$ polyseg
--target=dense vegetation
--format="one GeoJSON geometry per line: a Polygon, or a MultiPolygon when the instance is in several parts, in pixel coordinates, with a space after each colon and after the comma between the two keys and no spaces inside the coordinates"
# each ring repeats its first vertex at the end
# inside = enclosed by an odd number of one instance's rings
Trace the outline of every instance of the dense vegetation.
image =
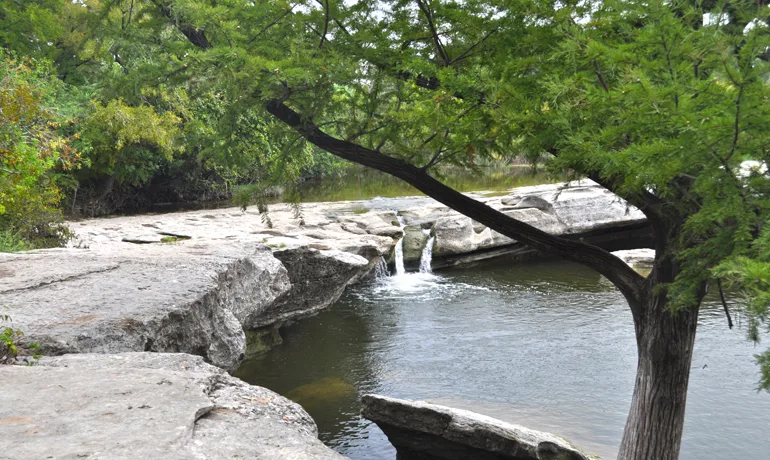
{"type": "MultiPolygon", "coordinates": [[[[33,0],[9,0],[0,5],[0,44],[8,50],[3,62],[3,94],[31,94],[23,100],[36,116],[4,117],[2,189],[5,210],[0,226],[28,240],[45,239],[51,228],[23,220],[22,199],[56,215],[56,203],[91,214],[126,206],[133,200],[226,194],[236,185],[251,184],[246,194],[260,201],[278,184],[291,191],[302,177],[338,170],[340,164],[325,153],[386,172],[499,232],[539,249],[585,264],[609,278],[627,298],[636,327],[640,367],[620,453],[621,459],[673,459],[678,456],[698,309],[706,292],[728,281],[746,294],[752,339],[767,318],[770,286],[770,178],[766,168],[740,173],[743,160],[770,161],[769,9],[764,1],[630,0],[584,1],[506,0],[344,2],[331,0],[33,0]],[[547,157],[552,171],[592,178],[641,209],[655,232],[656,266],[647,277],[640,276],[612,255],[590,245],[550,235],[475,202],[440,182],[442,164],[472,169],[486,162],[522,156],[533,159],[547,157]]],[[[770,388],[770,353],[757,358],[765,372],[762,387],[770,388]]]]}
{"type": "Polygon", "coordinates": [[[46,0],[13,0],[0,4],[0,93],[2,174],[0,178],[0,240],[5,249],[58,245],[67,238],[66,228],[59,225],[63,213],[90,216],[139,209],[155,203],[227,199],[241,186],[240,201],[253,201],[281,191],[291,191],[303,180],[342,173],[345,163],[305,142],[274,132],[274,123],[261,111],[241,110],[231,104],[232,95],[217,89],[160,80],[159,61],[154,61],[150,50],[127,66],[143,36],[134,36],[128,25],[146,19],[146,6],[138,2],[46,0]]]}

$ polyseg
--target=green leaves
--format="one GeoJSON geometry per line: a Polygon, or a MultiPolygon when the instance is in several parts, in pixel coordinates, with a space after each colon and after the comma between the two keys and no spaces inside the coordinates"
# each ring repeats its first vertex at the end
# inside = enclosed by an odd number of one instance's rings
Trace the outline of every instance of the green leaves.
{"type": "Polygon", "coordinates": [[[121,100],[114,100],[105,105],[96,103],[86,122],[83,134],[89,139],[92,149],[88,154],[89,168],[93,173],[109,175],[114,175],[120,182],[135,185],[145,184],[157,170],[167,165],[182,148],[178,140],[181,133],[179,126],[182,120],[172,112],[157,113],[153,107],[147,105],[136,107],[128,106],[121,100]]]}

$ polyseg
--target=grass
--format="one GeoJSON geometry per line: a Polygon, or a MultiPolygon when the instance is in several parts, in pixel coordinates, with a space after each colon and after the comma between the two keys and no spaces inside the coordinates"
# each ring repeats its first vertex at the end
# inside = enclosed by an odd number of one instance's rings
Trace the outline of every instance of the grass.
{"type": "Polygon", "coordinates": [[[17,252],[27,250],[32,248],[16,233],[12,232],[8,230],[0,231],[0,252],[7,252],[5,253],[17,252]]]}

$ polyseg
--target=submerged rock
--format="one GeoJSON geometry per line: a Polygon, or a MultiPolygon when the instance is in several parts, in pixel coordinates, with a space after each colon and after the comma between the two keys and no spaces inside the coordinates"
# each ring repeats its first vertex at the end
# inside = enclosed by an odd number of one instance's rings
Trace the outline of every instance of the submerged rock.
{"type": "Polygon", "coordinates": [[[318,441],[316,424],[299,405],[265,388],[250,385],[203,361],[201,357],[182,354],[126,353],[113,355],[82,354],[42,359],[37,366],[0,366],[0,450],[2,458],[31,459],[58,458],[151,459],[209,459],[242,458],[310,460],[344,458],[318,441]]]}
{"type": "Polygon", "coordinates": [[[589,460],[589,457],[572,446],[564,439],[554,435],[507,423],[468,411],[417,401],[411,401],[376,395],[365,395],[362,399],[362,415],[377,424],[384,432],[397,451],[399,460],[555,460],[589,460]]]}
{"type": "Polygon", "coordinates": [[[287,397],[307,409],[311,409],[338,404],[341,400],[354,397],[356,393],[355,387],[341,378],[334,376],[329,377],[325,377],[313,382],[299,386],[286,393],[287,397]]]}

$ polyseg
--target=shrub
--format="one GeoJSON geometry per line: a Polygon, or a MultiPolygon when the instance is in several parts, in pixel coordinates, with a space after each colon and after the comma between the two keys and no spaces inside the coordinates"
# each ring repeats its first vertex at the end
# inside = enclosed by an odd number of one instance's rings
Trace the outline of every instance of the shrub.
{"type": "Polygon", "coordinates": [[[61,198],[61,192],[56,182],[60,172],[75,167],[79,162],[79,154],[70,144],[71,138],[62,134],[63,125],[72,123],[60,120],[48,104],[48,98],[60,89],[60,82],[50,74],[50,65],[29,60],[19,61],[3,55],[0,59],[0,111],[2,118],[0,125],[0,231],[5,232],[4,239],[19,238],[27,245],[34,247],[44,247],[59,246],[69,238],[70,234],[63,222],[61,213],[57,207],[61,198]]]}

